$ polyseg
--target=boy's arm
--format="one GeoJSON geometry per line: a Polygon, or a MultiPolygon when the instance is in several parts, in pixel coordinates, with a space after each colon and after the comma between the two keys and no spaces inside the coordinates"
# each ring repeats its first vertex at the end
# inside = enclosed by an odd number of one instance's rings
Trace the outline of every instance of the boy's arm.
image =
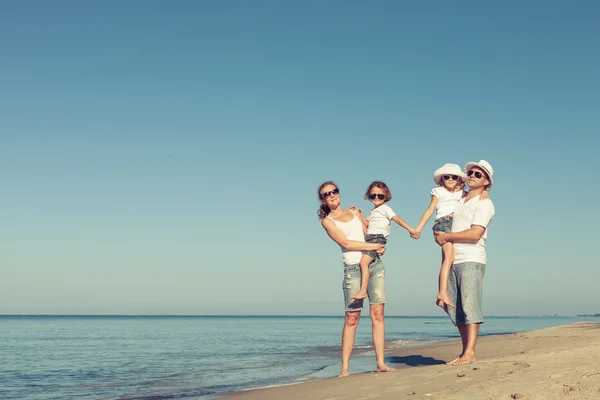
{"type": "Polygon", "coordinates": [[[392,216],[392,220],[401,226],[405,229],[412,234],[412,233],[416,231],[407,223],[403,220],[397,215],[396,214],[393,218],[392,216]]]}
{"type": "Polygon", "coordinates": [[[360,209],[356,207],[351,205],[349,208],[359,219],[360,220],[363,227],[363,234],[366,234],[368,226],[368,222],[363,215],[360,209]]]}

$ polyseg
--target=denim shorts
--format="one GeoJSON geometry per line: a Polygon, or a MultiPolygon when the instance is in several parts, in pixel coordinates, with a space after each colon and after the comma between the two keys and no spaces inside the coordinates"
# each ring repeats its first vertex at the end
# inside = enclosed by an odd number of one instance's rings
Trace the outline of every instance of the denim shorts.
{"type": "Polygon", "coordinates": [[[448,215],[439,218],[435,220],[435,222],[432,228],[433,231],[447,232],[451,232],[453,217],[452,215],[448,215]]]}
{"type": "MultiPolygon", "coordinates": [[[[359,292],[361,284],[361,272],[359,264],[348,265],[344,264],[344,278],[342,282],[342,286],[344,295],[345,307],[345,311],[362,311],[364,299],[351,299],[351,297],[359,292]]],[[[367,292],[369,301],[369,304],[385,304],[387,300],[385,286],[385,268],[380,259],[376,259],[369,266],[370,275],[367,292]]]]}
{"type": "Polygon", "coordinates": [[[475,262],[465,262],[452,265],[448,281],[448,290],[450,299],[455,303],[456,307],[447,307],[448,313],[452,322],[456,326],[468,324],[484,323],[482,308],[483,279],[487,265],[475,262]]]}
{"type": "MultiPolygon", "coordinates": [[[[386,237],[382,234],[368,234],[366,235],[365,236],[365,242],[370,243],[374,243],[386,245],[387,241],[386,237]]],[[[367,255],[373,259],[374,260],[378,258],[377,252],[374,250],[366,250],[361,252],[366,255],[367,255]]]]}

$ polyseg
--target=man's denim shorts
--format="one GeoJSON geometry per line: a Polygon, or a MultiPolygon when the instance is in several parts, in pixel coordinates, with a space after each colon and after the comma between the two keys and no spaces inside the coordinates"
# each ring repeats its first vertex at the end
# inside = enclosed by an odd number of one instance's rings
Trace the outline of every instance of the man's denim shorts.
{"type": "MultiPolygon", "coordinates": [[[[362,311],[364,299],[351,299],[351,297],[359,292],[361,284],[361,272],[359,264],[348,265],[344,264],[344,278],[342,282],[342,286],[344,295],[345,307],[345,311],[362,311]]],[[[370,275],[367,292],[369,301],[369,304],[385,304],[387,300],[385,286],[385,266],[377,257],[369,266],[370,275]]]]}
{"type": "Polygon", "coordinates": [[[447,232],[451,232],[453,217],[452,215],[448,215],[439,218],[435,220],[435,222],[432,228],[433,231],[447,232]]]}
{"type": "Polygon", "coordinates": [[[452,265],[448,281],[448,288],[449,296],[456,306],[456,308],[448,306],[447,310],[451,320],[455,326],[480,323],[484,322],[482,306],[483,279],[487,265],[475,262],[465,262],[452,265]]]}
{"type": "MultiPolygon", "coordinates": [[[[386,245],[387,241],[386,237],[382,234],[368,234],[366,235],[365,236],[365,242],[370,243],[374,243],[386,245]]],[[[366,250],[361,252],[366,255],[367,255],[373,259],[374,260],[378,258],[377,252],[374,250],[366,250]]]]}

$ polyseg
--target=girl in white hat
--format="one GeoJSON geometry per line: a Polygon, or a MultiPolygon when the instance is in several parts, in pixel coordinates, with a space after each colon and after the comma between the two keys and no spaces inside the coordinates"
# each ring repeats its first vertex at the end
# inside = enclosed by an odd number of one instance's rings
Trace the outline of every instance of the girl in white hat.
{"type": "MultiPolygon", "coordinates": [[[[433,231],[450,232],[451,230],[454,210],[458,202],[466,194],[464,187],[467,180],[467,176],[457,164],[448,163],[436,170],[434,174],[433,179],[437,186],[430,191],[431,201],[415,230],[417,234],[412,236],[418,240],[421,231],[435,210],[436,214],[433,231]]],[[[451,267],[454,261],[454,251],[452,242],[448,242],[442,246],[442,262],[439,277],[439,290],[437,295],[436,304],[444,309],[448,306],[455,307],[448,294],[448,280],[451,267]]],[[[481,196],[481,200],[489,197],[486,190],[481,196]]]]}

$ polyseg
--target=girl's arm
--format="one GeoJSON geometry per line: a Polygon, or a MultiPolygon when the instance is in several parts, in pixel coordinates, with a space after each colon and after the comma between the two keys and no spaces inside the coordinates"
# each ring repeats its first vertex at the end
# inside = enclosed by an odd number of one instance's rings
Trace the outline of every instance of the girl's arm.
{"type": "Polygon", "coordinates": [[[430,218],[432,215],[438,202],[438,198],[436,196],[432,195],[431,197],[431,201],[428,207],[424,213],[415,230],[420,233],[424,226],[430,218]]]}
{"type": "Polygon", "coordinates": [[[362,224],[363,228],[363,234],[367,234],[368,222],[364,217],[361,211],[361,209],[357,208],[356,207],[351,205],[349,208],[360,220],[362,224]]]}
{"type": "Polygon", "coordinates": [[[322,225],[331,239],[343,248],[351,251],[374,250],[383,253],[385,250],[385,246],[380,244],[373,243],[369,243],[349,240],[341,230],[336,226],[332,220],[326,218],[322,220],[322,225]]]}

